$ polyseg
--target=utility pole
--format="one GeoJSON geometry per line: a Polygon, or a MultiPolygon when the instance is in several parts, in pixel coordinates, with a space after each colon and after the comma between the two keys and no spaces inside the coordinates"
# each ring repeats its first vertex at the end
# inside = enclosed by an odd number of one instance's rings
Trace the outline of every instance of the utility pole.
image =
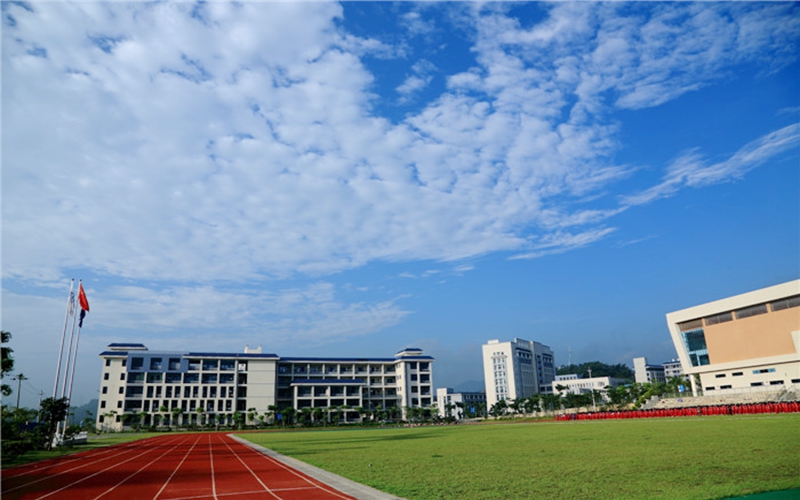
{"type": "Polygon", "coordinates": [[[18,381],[18,387],[16,401],[16,408],[19,409],[20,396],[21,388],[21,382],[24,380],[29,380],[21,373],[14,378],[18,381]]]}
{"type": "MultiPolygon", "coordinates": [[[[591,386],[591,390],[593,406],[593,411],[595,412],[597,411],[596,406],[594,388],[594,382],[590,382],[591,386]]],[[[588,371],[590,381],[592,378],[591,369],[589,366],[588,371]]]]}

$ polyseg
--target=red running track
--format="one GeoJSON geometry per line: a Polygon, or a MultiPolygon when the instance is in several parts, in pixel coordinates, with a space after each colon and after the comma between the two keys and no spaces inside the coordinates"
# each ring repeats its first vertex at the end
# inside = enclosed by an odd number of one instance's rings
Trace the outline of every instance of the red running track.
{"type": "Polygon", "coordinates": [[[268,499],[296,500],[315,499],[355,499],[316,480],[223,434],[213,433],[161,436],[75,454],[8,469],[2,471],[2,500],[31,499],[81,499],[168,500],[241,499],[247,500],[268,499]]]}

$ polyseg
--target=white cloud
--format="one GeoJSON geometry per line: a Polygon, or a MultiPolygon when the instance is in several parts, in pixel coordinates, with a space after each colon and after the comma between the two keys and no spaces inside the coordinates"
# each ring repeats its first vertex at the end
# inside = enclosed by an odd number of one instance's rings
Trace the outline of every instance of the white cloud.
{"type": "MultiPolygon", "coordinates": [[[[291,311],[279,321],[263,321],[278,336],[298,333],[316,338],[355,335],[396,323],[407,313],[392,303],[347,304],[330,297],[327,286],[272,293],[233,293],[224,309],[211,307],[225,291],[217,282],[261,283],[302,273],[319,276],[377,261],[456,261],[497,251],[518,252],[518,258],[531,258],[585,246],[611,233],[605,222],[627,207],[665,196],[679,189],[710,184],[740,175],[796,143],[797,130],[788,128],[744,147],[728,161],[708,166],[695,152],[674,163],[662,183],[613,207],[603,198],[614,184],[635,174],[635,166],[615,164],[619,127],[607,115],[617,107],[637,109],[656,105],[717,80],[729,64],[753,60],[767,48],[774,58],[760,63],[772,70],[791,59],[800,28],[790,6],[649,4],[628,6],[582,3],[547,4],[543,21],[526,28],[499,6],[475,6],[460,13],[459,22],[471,11],[474,60],[468,70],[446,76],[447,90],[394,123],[374,110],[382,95],[417,94],[439,69],[426,59],[416,60],[408,80],[397,89],[379,89],[363,57],[391,58],[407,50],[346,32],[341,5],[333,3],[211,3],[42,3],[5,5],[3,37],[3,273],[6,279],[48,286],[73,269],[86,269],[100,276],[180,283],[167,289],[136,283],[132,294],[109,289],[106,324],[133,327],[141,322],[139,308],[150,303],[156,328],[233,323],[246,332],[265,319],[254,311],[291,311]]],[[[432,32],[424,8],[403,20],[418,35],[432,32]]]]}
{"type": "Polygon", "coordinates": [[[773,132],[747,144],[725,161],[709,164],[696,150],[687,152],[674,161],[667,170],[662,182],[637,194],[622,197],[622,205],[629,206],[642,205],[674,194],[681,189],[687,187],[696,188],[718,183],[739,179],[749,171],[759,166],[769,159],[788,150],[797,148],[800,144],[800,125],[793,124],[773,132]]]}

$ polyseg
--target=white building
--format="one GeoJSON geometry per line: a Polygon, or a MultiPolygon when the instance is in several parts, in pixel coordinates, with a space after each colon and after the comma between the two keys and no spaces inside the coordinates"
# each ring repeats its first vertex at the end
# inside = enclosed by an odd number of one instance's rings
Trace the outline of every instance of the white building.
{"type": "MultiPolygon", "coordinates": [[[[172,425],[230,423],[235,413],[254,413],[261,415],[274,410],[340,407],[372,409],[395,409],[402,413],[408,407],[430,407],[433,403],[433,358],[414,348],[404,349],[392,358],[282,358],[275,354],[262,354],[259,349],[247,349],[246,353],[210,353],[151,351],[142,344],[110,344],[107,351],[100,353],[103,363],[97,418],[97,428],[119,430],[123,427],[125,414],[137,413],[144,425],[172,425]]],[[[358,411],[344,411],[345,420],[359,418],[358,411]]]]}
{"type": "Polygon", "coordinates": [[[451,388],[437,388],[436,394],[438,413],[440,417],[447,418],[448,414],[457,420],[463,419],[465,415],[473,415],[484,416],[483,413],[487,410],[486,405],[486,396],[485,392],[461,392],[457,393],[451,388]]]}
{"type": "Polygon", "coordinates": [[[688,381],[688,377],[684,373],[680,360],[676,359],[673,359],[663,364],[665,379],[669,380],[675,377],[680,377],[684,378],[688,381]]]}
{"type": "Polygon", "coordinates": [[[625,384],[626,380],[607,376],[601,377],[581,378],[576,374],[569,374],[567,375],[556,375],[553,387],[553,393],[562,396],[568,393],[577,394],[589,394],[594,390],[599,391],[605,399],[606,387],[615,387],[625,384]]]}
{"type": "Polygon", "coordinates": [[[684,370],[690,377],[693,393],[698,394],[696,378],[700,380],[701,388],[706,395],[723,394],[731,392],[774,390],[800,385],[800,279],[696,306],[667,314],[666,318],[673,342],[684,370]]]}
{"type": "Polygon", "coordinates": [[[516,338],[510,342],[501,342],[497,340],[491,340],[482,346],[485,385],[486,393],[486,404],[490,408],[501,400],[511,400],[524,398],[543,393],[552,393],[555,376],[555,369],[553,353],[549,347],[537,342],[516,338]]]}
{"type": "Polygon", "coordinates": [[[652,365],[647,363],[647,359],[644,357],[638,357],[633,359],[633,362],[635,378],[635,383],[649,383],[666,382],[665,369],[663,365],[652,365]]]}

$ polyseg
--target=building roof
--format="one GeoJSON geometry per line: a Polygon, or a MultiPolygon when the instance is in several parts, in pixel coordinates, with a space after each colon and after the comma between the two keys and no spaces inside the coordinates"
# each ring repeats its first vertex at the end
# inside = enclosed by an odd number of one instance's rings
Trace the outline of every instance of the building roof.
{"type": "Polygon", "coordinates": [[[334,358],[312,357],[281,357],[279,361],[292,362],[342,362],[365,363],[394,363],[398,360],[395,358],[334,358]]]}

